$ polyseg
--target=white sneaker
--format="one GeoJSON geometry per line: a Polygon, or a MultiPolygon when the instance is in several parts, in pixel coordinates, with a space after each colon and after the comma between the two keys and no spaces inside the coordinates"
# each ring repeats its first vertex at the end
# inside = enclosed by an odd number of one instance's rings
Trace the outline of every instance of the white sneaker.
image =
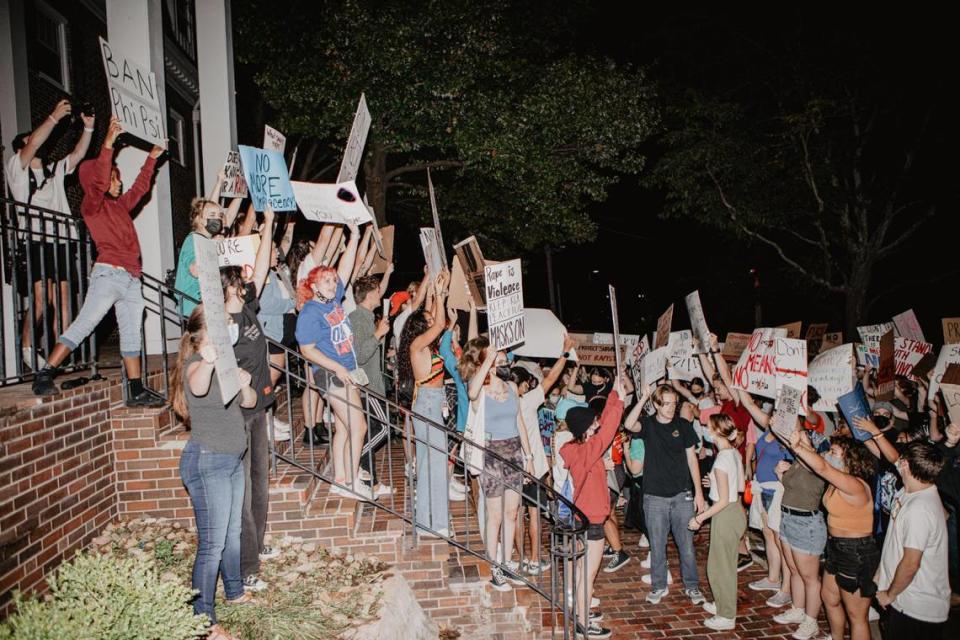
{"type": "Polygon", "coordinates": [[[641,534],[638,544],[640,548],[642,548],[646,549],[650,547],[649,541],[646,535],[645,534],[641,534]]]}
{"type": "Polygon", "coordinates": [[[651,563],[650,554],[648,553],[645,559],[641,561],[641,568],[646,569],[650,569],[651,567],[651,563]]]}
{"type": "Polygon", "coordinates": [[[381,483],[374,488],[373,493],[374,497],[381,497],[393,495],[396,492],[392,486],[381,483]]]}
{"type": "Polygon", "coordinates": [[[711,629],[721,631],[727,631],[732,630],[736,627],[735,620],[718,616],[716,615],[705,620],[704,625],[711,629]]]}
{"type": "Polygon", "coordinates": [[[448,490],[448,497],[449,501],[454,502],[460,502],[465,501],[466,497],[464,491],[458,490],[452,480],[448,490]]]}
{"type": "Polygon", "coordinates": [[[370,473],[363,469],[358,470],[358,478],[362,481],[367,482],[371,482],[372,479],[370,473]]]}
{"type": "Polygon", "coordinates": [[[774,595],[766,600],[767,605],[774,608],[779,608],[792,603],[792,597],[788,594],[778,590],[774,595]]]}
{"type": "MultiPolygon", "coordinates": [[[[644,574],[641,579],[643,583],[650,585],[652,584],[652,574],[644,574]]],[[[668,570],[667,581],[667,585],[673,584],[672,574],[668,570]]]]}
{"type": "MultiPolygon", "coordinates": [[[[591,597],[590,609],[598,608],[600,605],[600,599],[596,597],[591,597]]],[[[568,590],[566,594],[567,598],[567,606],[571,609],[573,605],[572,593],[568,590]]]]}
{"type": "Polygon", "coordinates": [[[748,588],[755,591],[774,591],[776,592],[780,590],[780,586],[779,582],[773,581],[765,577],[765,578],[748,583],[748,588]]]}
{"type": "Polygon", "coordinates": [[[466,494],[466,488],[465,484],[461,482],[455,477],[451,476],[450,481],[450,489],[458,492],[462,494],[466,494]]]}
{"type": "Polygon", "coordinates": [[[784,612],[773,617],[774,622],[785,625],[802,623],[805,619],[806,615],[804,610],[796,607],[792,607],[784,612]]]}
{"type": "Polygon", "coordinates": [[[790,636],[795,640],[812,640],[819,632],[819,626],[817,620],[804,614],[804,619],[800,624],[797,630],[790,636]]]}
{"type": "Polygon", "coordinates": [[[716,615],[717,611],[715,602],[708,601],[703,603],[702,607],[704,611],[714,616],[716,615]]]}
{"type": "Polygon", "coordinates": [[[275,417],[274,416],[273,421],[274,428],[273,435],[274,441],[281,441],[288,440],[290,437],[291,429],[289,424],[275,417]]]}
{"type": "Polygon", "coordinates": [[[261,592],[268,588],[268,584],[255,575],[249,575],[243,581],[243,586],[245,591],[252,592],[261,592]]]}

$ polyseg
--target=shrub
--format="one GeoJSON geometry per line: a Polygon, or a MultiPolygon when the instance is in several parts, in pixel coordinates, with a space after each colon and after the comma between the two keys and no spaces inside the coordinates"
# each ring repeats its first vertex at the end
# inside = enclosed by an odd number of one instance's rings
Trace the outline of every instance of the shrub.
{"type": "Polygon", "coordinates": [[[208,625],[208,617],[195,615],[189,602],[194,598],[191,589],[179,583],[161,581],[153,561],[145,558],[119,558],[103,555],[81,555],[71,562],[63,565],[47,579],[50,587],[49,597],[24,599],[19,592],[14,594],[16,612],[0,625],[0,639],[15,638],[19,640],[123,640],[134,639],[157,640],[189,640],[203,633],[208,625]]]}

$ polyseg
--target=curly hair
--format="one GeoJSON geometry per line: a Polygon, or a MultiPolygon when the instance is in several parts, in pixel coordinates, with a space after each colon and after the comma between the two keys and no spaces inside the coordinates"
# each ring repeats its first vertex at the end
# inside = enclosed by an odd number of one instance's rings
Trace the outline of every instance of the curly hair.
{"type": "Polygon", "coordinates": [[[311,270],[305,279],[298,283],[297,288],[297,307],[300,308],[308,301],[314,297],[313,285],[317,283],[323,276],[329,273],[336,274],[336,270],[332,267],[326,266],[318,266],[311,270]]]}
{"type": "Polygon", "coordinates": [[[850,437],[840,436],[831,437],[830,444],[840,446],[847,473],[861,479],[870,484],[876,474],[878,466],[877,460],[870,452],[865,445],[850,437]]]}
{"type": "Polygon", "coordinates": [[[458,365],[458,369],[464,382],[468,384],[486,357],[489,346],[489,341],[486,337],[480,336],[469,341],[466,346],[461,357],[458,365]]]}
{"type": "MultiPolygon", "coordinates": [[[[400,381],[414,381],[414,376],[412,368],[411,349],[412,342],[428,330],[432,324],[427,320],[426,311],[418,310],[408,317],[401,335],[397,356],[398,362],[398,373],[400,381]]],[[[430,347],[431,352],[438,350],[439,337],[430,347]]]]}

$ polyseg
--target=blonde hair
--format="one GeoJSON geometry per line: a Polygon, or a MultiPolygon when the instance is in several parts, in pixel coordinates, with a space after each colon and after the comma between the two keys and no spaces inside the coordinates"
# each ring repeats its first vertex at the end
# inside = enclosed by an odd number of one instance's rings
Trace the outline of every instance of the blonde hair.
{"type": "Polygon", "coordinates": [[[739,437],[739,433],[733,420],[730,416],[722,413],[717,413],[709,416],[709,427],[719,436],[735,444],[737,438],[739,437]]]}
{"type": "Polygon", "coordinates": [[[219,203],[209,199],[201,197],[196,197],[191,201],[190,210],[190,217],[191,227],[196,230],[198,223],[202,216],[203,210],[207,205],[213,205],[220,209],[219,203]]]}
{"type": "Polygon", "coordinates": [[[651,398],[655,406],[659,407],[663,405],[663,396],[670,394],[674,395],[676,397],[678,396],[677,391],[672,387],[665,384],[660,384],[653,392],[651,398]]]}

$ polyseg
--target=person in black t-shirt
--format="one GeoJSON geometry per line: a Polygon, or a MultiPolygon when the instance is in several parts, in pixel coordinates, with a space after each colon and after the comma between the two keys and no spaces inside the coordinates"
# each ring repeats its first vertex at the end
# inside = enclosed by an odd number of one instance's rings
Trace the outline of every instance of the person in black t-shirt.
{"type": "Polygon", "coordinates": [[[651,575],[643,580],[650,580],[653,590],[647,596],[648,603],[657,604],[668,591],[667,583],[668,575],[666,552],[667,537],[671,532],[678,547],[685,593],[695,605],[703,603],[705,599],[699,588],[699,580],[693,541],[693,533],[687,527],[691,517],[704,511],[704,499],[699,480],[699,468],[696,453],[698,439],[691,422],[677,416],[678,395],[671,386],[661,385],[651,394],[656,414],[642,418],[641,436],[645,446],[644,489],[643,505],[650,548],[651,575]]]}

